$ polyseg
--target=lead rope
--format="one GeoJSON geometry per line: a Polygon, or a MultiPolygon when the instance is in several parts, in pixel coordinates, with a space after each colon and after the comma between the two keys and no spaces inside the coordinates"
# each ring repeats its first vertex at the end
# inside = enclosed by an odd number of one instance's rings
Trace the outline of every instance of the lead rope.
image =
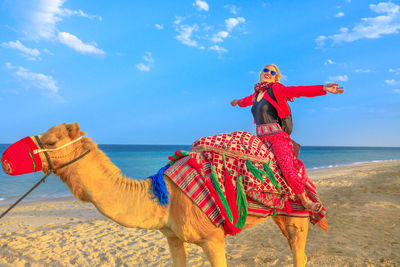
{"type": "MultiPolygon", "coordinates": [[[[56,174],[56,171],[69,165],[77,161],[87,155],[90,151],[91,150],[88,150],[77,158],[67,163],[62,165],[59,167],[55,169],[54,170],[50,160],[50,159],[46,151],[45,150],[45,155],[48,162],[50,168],[46,175],[38,182],[27,192],[14,203],[4,212],[0,215],[0,219],[2,218],[19,203],[27,196],[37,187],[43,182],[44,182],[47,177],[52,173],[56,174]]],[[[41,149],[42,148],[43,148],[42,144],[37,136],[35,136],[36,139],[41,149]]]]}
{"type": "Polygon", "coordinates": [[[47,177],[53,172],[51,171],[50,171],[38,182],[27,192],[21,197],[13,204],[4,212],[0,215],[0,219],[4,216],[20,202],[28,195],[37,187],[43,182],[44,182],[47,177]]]}

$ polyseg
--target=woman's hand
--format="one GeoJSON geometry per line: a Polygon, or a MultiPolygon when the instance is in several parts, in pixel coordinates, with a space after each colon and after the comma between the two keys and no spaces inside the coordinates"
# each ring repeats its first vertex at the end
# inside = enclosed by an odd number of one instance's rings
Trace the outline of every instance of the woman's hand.
{"type": "Polygon", "coordinates": [[[235,99],[230,102],[230,103],[232,106],[236,106],[237,104],[237,100],[235,99]]]}
{"type": "Polygon", "coordinates": [[[331,93],[335,94],[339,94],[344,92],[344,90],[341,90],[345,87],[339,87],[339,85],[335,83],[329,83],[325,85],[324,86],[324,90],[331,93]]]}

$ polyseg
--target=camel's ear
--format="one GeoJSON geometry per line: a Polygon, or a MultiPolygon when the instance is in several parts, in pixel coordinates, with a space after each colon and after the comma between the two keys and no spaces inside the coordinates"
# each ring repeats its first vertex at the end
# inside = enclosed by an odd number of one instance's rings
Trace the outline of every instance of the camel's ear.
{"type": "Polygon", "coordinates": [[[72,124],[66,124],[66,127],[68,131],[69,136],[71,139],[75,139],[81,136],[80,127],[78,123],[76,122],[72,124]]]}

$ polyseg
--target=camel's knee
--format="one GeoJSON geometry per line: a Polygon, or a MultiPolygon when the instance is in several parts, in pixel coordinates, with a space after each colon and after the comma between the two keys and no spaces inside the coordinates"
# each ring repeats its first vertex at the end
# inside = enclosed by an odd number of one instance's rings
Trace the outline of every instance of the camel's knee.
{"type": "Polygon", "coordinates": [[[291,246],[305,246],[306,239],[307,237],[308,227],[304,226],[305,225],[291,224],[287,224],[285,228],[287,233],[287,237],[289,242],[291,246]]]}
{"type": "Polygon", "coordinates": [[[185,243],[177,237],[167,237],[168,243],[170,250],[174,257],[175,256],[176,256],[180,258],[186,258],[186,252],[185,243]]]}
{"type": "Polygon", "coordinates": [[[286,225],[286,231],[288,239],[289,242],[291,246],[295,245],[299,235],[301,231],[297,226],[293,225],[286,225]]]}

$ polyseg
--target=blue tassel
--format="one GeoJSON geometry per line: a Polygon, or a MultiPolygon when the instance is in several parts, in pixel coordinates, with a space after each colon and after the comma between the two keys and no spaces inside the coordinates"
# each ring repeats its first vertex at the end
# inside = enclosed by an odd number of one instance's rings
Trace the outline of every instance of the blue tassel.
{"type": "Polygon", "coordinates": [[[168,192],[164,178],[164,172],[171,166],[168,164],[162,168],[155,175],[148,177],[152,179],[152,181],[151,188],[154,195],[153,199],[158,198],[160,205],[167,205],[169,202],[168,192]]]}

